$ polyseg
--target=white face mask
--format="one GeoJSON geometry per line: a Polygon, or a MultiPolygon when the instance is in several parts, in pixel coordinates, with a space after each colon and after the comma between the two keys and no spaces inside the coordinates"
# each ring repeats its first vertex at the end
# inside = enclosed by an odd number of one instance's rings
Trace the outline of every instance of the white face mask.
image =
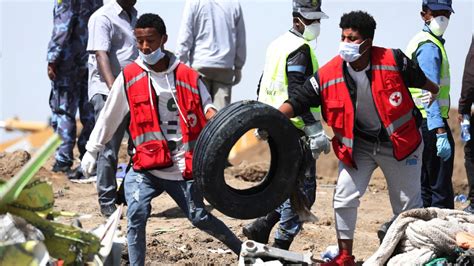
{"type": "Polygon", "coordinates": [[[443,35],[447,28],[449,23],[449,18],[448,18],[444,16],[438,16],[431,19],[429,24],[428,26],[432,33],[439,37],[443,35]]]}
{"type": "Polygon", "coordinates": [[[142,60],[147,64],[151,66],[154,65],[165,56],[165,54],[161,49],[160,47],[148,55],[143,53],[139,50],[139,55],[142,60]]]}
{"type": "Polygon", "coordinates": [[[299,18],[298,18],[301,23],[305,27],[304,31],[302,35],[305,40],[310,41],[315,40],[320,34],[320,24],[319,22],[315,22],[309,25],[305,25],[301,19],[299,18]]]}
{"type": "Polygon", "coordinates": [[[360,51],[360,47],[365,41],[359,44],[343,42],[340,42],[339,49],[339,54],[342,59],[347,62],[353,62],[360,58],[363,53],[365,53],[365,50],[361,55],[360,51]]]}

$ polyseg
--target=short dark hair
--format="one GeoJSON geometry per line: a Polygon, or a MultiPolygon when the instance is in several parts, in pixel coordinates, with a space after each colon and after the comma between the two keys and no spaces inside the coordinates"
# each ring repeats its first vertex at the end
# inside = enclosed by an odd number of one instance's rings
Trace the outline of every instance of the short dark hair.
{"type": "Polygon", "coordinates": [[[158,33],[162,35],[166,35],[166,28],[165,24],[163,20],[159,15],[150,13],[147,13],[140,16],[137,21],[136,24],[135,28],[155,28],[158,33]]]}
{"type": "Polygon", "coordinates": [[[366,12],[362,11],[351,11],[353,12],[343,14],[340,21],[339,27],[342,29],[346,29],[350,28],[359,32],[364,39],[371,38],[373,40],[376,27],[376,23],[374,19],[371,15],[366,12]]]}
{"type": "Polygon", "coordinates": [[[422,11],[427,12],[431,9],[426,5],[422,5],[422,11]]]}

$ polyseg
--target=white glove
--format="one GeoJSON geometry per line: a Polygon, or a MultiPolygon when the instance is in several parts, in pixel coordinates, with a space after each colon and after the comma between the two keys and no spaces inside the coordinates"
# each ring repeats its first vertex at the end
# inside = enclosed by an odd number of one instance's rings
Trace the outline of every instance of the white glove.
{"type": "Polygon", "coordinates": [[[313,158],[316,159],[318,158],[320,153],[323,152],[327,155],[330,151],[330,140],[326,134],[325,133],[320,122],[315,123],[317,124],[308,125],[310,126],[305,126],[303,129],[306,134],[309,138],[309,145],[312,152],[313,158]]]}
{"type": "Polygon", "coordinates": [[[234,76],[233,85],[236,85],[241,81],[242,75],[241,69],[235,69],[234,72],[234,76]]]}
{"type": "Polygon", "coordinates": [[[268,136],[269,136],[267,131],[262,129],[255,129],[254,132],[255,137],[259,140],[264,141],[268,140],[268,136]]]}
{"type": "Polygon", "coordinates": [[[91,152],[87,151],[84,155],[81,161],[81,167],[83,171],[84,176],[88,178],[89,178],[94,171],[96,166],[97,156],[97,152],[91,152]]]}
{"type": "Polygon", "coordinates": [[[437,99],[438,95],[437,93],[435,94],[428,91],[423,91],[421,99],[421,103],[424,105],[431,106],[432,102],[437,99]]]}

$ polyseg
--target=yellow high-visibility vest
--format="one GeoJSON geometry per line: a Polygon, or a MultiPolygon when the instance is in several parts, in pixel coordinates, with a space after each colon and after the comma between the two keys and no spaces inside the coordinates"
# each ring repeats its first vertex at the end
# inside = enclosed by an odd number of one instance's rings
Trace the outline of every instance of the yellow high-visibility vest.
{"type": "MultiPolygon", "coordinates": [[[[318,70],[319,66],[314,51],[305,39],[290,32],[286,32],[271,43],[267,49],[266,56],[266,61],[262,78],[260,85],[258,100],[274,107],[279,108],[288,98],[288,80],[286,71],[287,59],[290,54],[305,44],[309,45],[313,70],[313,74],[318,70]]],[[[299,116],[291,119],[293,123],[298,129],[302,129],[305,126],[302,118],[299,116]]],[[[320,120],[320,108],[312,107],[311,112],[316,120],[320,120]]]]}
{"type": "MultiPolygon", "coordinates": [[[[435,37],[428,32],[423,31],[414,36],[414,37],[409,43],[406,51],[406,55],[412,60],[415,56],[416,50],[423,44],[428,41],[432,42],[439,47],[442,55],[442,59],[440,71],[440,89],[438,97],[438,103],[440,107],[441,116],[444,118],[448,118],[448,115],[450,107],[450,70],[449,63],[446,51],[443,44],[435,37]]],[[[412,95],[414,102],[421,112],[424,118],[428,117],[427,116],[426,111],[421,101],[422,94],[422,90],[418,88],[409,88],[412,95]]]]}

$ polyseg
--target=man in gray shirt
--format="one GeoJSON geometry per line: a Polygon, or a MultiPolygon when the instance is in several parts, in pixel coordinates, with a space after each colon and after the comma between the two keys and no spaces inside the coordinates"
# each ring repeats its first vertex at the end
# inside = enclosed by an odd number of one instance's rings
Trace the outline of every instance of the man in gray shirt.
{"type": "MultiPolygon", "coordinates": [[[[93,105],[96,120],[98,120],[100,112],[103,108],[111,87],[122,69],[137,58],[138,52],[136,45],[136,41],[133,32],[137,17],[137,12],[134,6],[137,0],[113,0],[96,11],[91,17],[88,24],[89,34],[87,49],[89,53],[89,99],[93,105]]],[[[97,165],[97,187],[101,212],[106,217],[110,216],[116,209],[115,202],[117,194],[117,186],[115,177],[117,166],[119,148],[126,128],[126,123],[122,123],[117,130],[112,138],[105,146],[104,150],[100,153],[97,165]]]]}
{"type": "Polygon", "coordinates": [[[231,90],[232,86],[238,84],[241,78],[241,70],[245,62],[246,57],[245,28],[242,11],[238,0],[187,0],[184,9],[182,23],[179,34],[176,55],[181,61],[190,65],[201,74],[213,100],[214,105],[220,110],[231,102],[231,90]]]}

